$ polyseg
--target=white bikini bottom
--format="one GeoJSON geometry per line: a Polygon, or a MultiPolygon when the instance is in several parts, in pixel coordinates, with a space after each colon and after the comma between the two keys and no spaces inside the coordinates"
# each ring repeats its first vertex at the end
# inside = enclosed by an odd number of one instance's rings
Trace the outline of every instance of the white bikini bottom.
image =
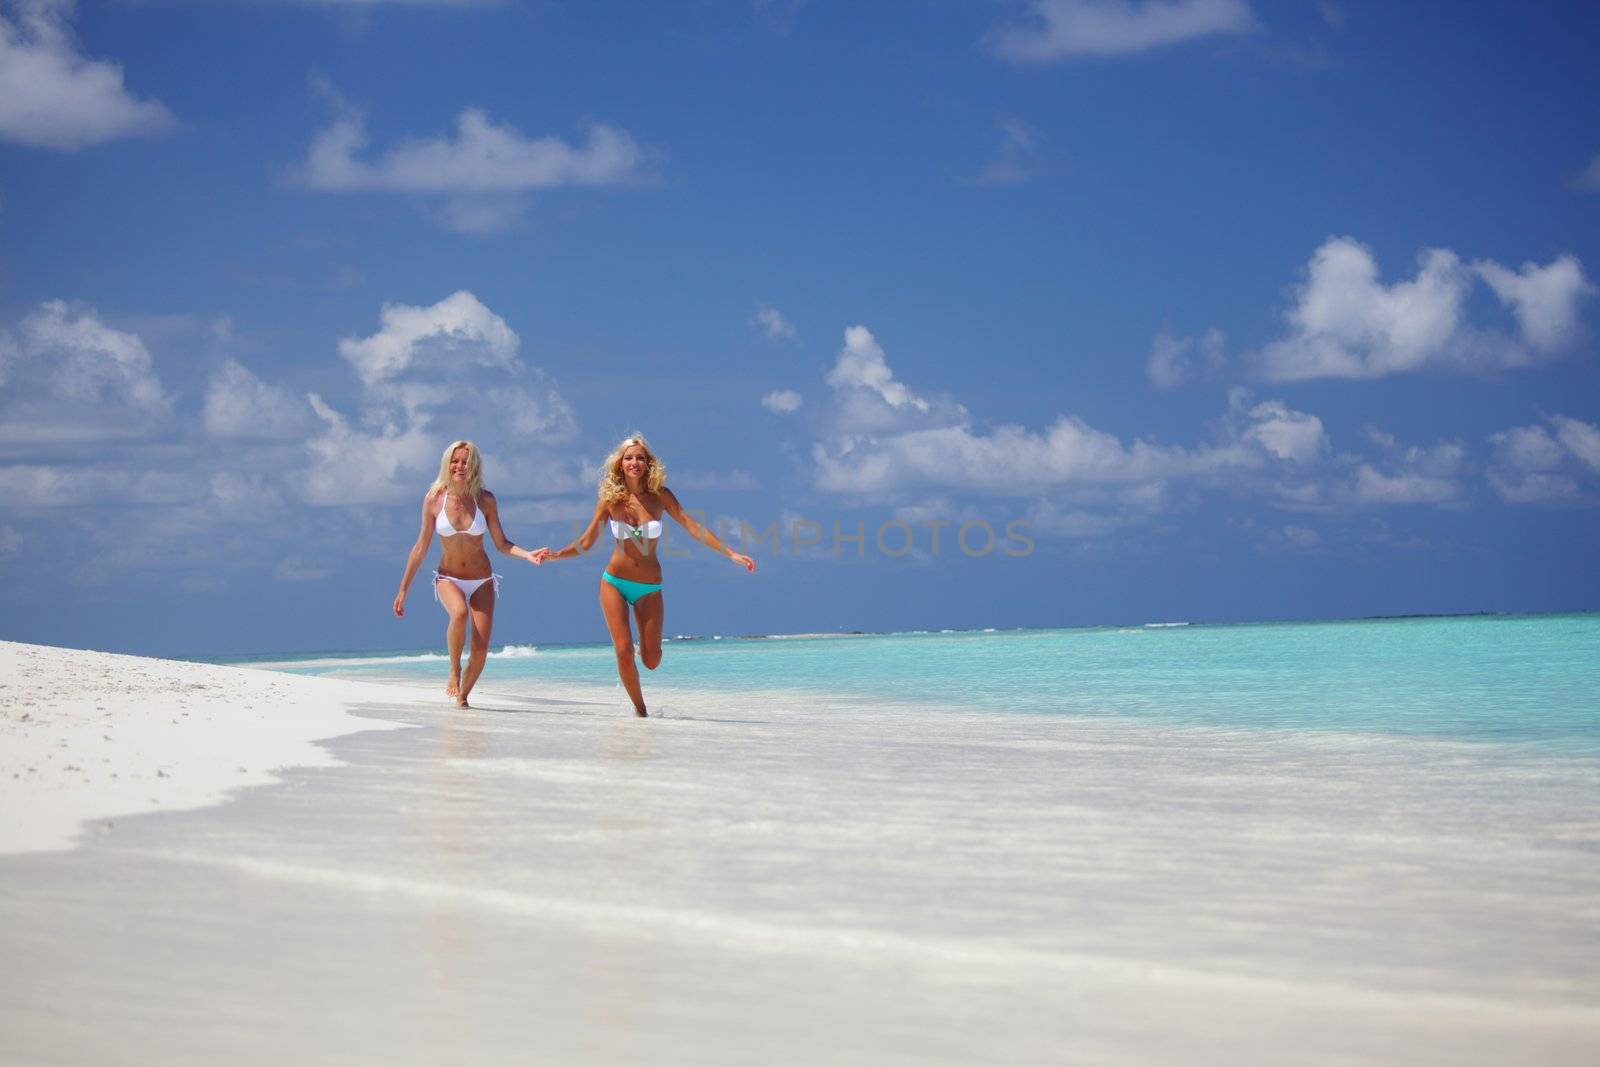
{"type": "Polygon", "coordinates": [[[497,599],[499,592],[500,575],[494,574],[487,578],[479,579],[463,579],[441,574],[435,570],[433,574],[434,582],[434,595],[437,602],[439,600],[437,585],[439,581],[448,581],[458,588],[469,605],[474,594],[486,582],[492,582],[497,599]]]}

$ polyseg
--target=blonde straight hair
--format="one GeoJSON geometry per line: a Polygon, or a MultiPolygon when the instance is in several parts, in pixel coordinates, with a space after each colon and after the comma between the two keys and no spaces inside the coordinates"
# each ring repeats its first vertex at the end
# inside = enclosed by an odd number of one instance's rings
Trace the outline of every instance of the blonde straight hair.
{"type": "Polygon", "coordinates": [[[624,499],[628,491],[621,467],[622,458],[628,449],[637,446],[645,449],[649,462],[645,483],[647,491],[658,492],[665,482],[665,466],[653,452],[641,433],[633,433],[621,441],[606,458],[601,469],[598,490],[598,500],[609,504],[624,499]]]}
{"type": "Polygon", "coordinates": [[[481,454],[478,449],[472,442],[465,440],[456,440],[446,447],[442,455],[438,475],[428,491],[430,497],[441,488],[447,488],[450,484],[450,464],[454,451],[464,446],[468,451],[467,491],[474,504],[483,487],[481,454]]]}

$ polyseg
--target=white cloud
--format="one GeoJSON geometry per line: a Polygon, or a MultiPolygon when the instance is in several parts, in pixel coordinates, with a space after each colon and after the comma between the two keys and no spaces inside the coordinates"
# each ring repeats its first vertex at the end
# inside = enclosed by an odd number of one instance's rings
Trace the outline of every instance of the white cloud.
{"type": "Polygon", "coordinates": [[[27,464],[0,466],[0,499],[4,499],[9,507],[27,509],[50,509],[86,505],[96,506],[114,503],[152,504],[184,504],[192,499],[195,489],[187,463],[179,467],[163,468],[152,465],[96,464],[76,467],[27,464]]]}
{"type": "Polygon", "coordinates": [[[1441,249],[1422,254],[1417,278],[1385,288],[1378,279],[1378,268],[1369,250],[1349,238],[1334,238],[1318,249],[1309,265],[1307,282],[1300,288],[1297,305],[1286,314],[1293,329],[1290,337],[1270,345],[1262,352],[1266,377],[1279,381],[1325,377],[1372,378],[1420,368],[1431,359],[1443,358],[1458,332],[1469,280],[1456,255],[1441,249]]]}
{"type": "Polygon", "coordinates": [[[1258,465],[1260,461],[1249,451],[1236,445],[1188,450],[1137,440],[1125,446],[1116,436],[1095,429],[1077,417],[1060,416],[1048,430],[1036,434],[1018,426],[1002,426],[985,434],[964,425],[912,431],[831,448],[819,443],[813,450],[818,488],[851,493],[873,493],[918,486],[927,486],[1025,494],[1062,484],[1139,482],[1212,473],[1226,468],[1258,465]]]}
{"type": "Polygon", "coordinates": [[[1513,504],[1553,504],[1578,500],[1579,488],[1576,481],[1568,475],[1552,472],[1518,472],[1492,467],[1487,475],[1490,484],[1505,502],[1513,504]]]}
{"type": "Polygon", "coordinates": [[[1387,474],[1368,464],[1364,464],[1357,469],[1353,497],[1357,503],[1373,504],[1445,503],[1456,498],[1459,489],[1452,479],[1409,472],[1387,474]]]}
{"type": "Polygon", "coordinates": [[[938,425],[959,425],[965,422],[966,414],[959,406],[946,401],[936,403],[914,393],[904,384],[896,380],[880,345],[865,326],[853,326],[844,330],[845,343],[825,381],[834,389],[836,431],[845,436],[929,428],[938,425]]]}
{"type": "Polygon", "coordinates": [[[380,309],[378,332],[339,340],[339,353],[357,378],[358,391],[350,405],[336,405],[319,393],[301,398],[230,361],[211,381],[205,408],[205,427],[213,437],[257,437],[259,444],[231,446],[235,458],[251,458],[242,468],[238,461],[209,483],[217,505],[231,514],[271,510],[297,498],[331,508],[412,504],[437,472],[439,451],[454,438],[471,438],[482,451],[491,485],[518,493],[569,492],[593,480],[587,467],[549,450],[576,430],[572,409],[544,372],[520,359],[522,338],[470,292],[462,290],[426,307],[390,302],[380,309]],[[269,440],[288,442],[306,436],[303,446],[269,445],[269,440]]]}
{"type": "Polygon", "coordinates": [[[1292,381],[1322,378],[1370,379],[1431,369],[1481,372],[1516,368],[1558,355],[1576,337],[1578,304],[1595,292],[1572,257],[1561,257],[1545,267],[1527,263],[1518,273],[1482,260],[1469,269],[1450,250],[1434,249],[1422,253],[1415,278],[1384,286],[1371,251],[1351,238],[1331,238],[1314,253],[1294,307],[1286,313],[1290,334],[1264,347],[1255,359],[1259,373],[1269,380],[1292,381]],[[1466,306],[1473,277],[1482,277],[1519,320],[1518,338],[1468,323],[1466,306]]]}
{"type": "Polygon", "coordinates": [[[524,492],[568,491],[591,478],[544,446],[569,437],[575,428],[571,407],[542,372],[519,360],[517,334],[470,293],[460,292],[430,307],[384,306],[380,330],[366,338],[346,338],[339,347],[360,383],[352,415],[337,410],[319,396],[301,397],[279,384],[265,382],[236,361],[226,361],[206,383],[201,424],[207,440],[151,440],[172,430],[171,405],[139,336],[106,326],[92,313],[55,300],[41,306],[12,331],[0,330],[0,443],[31,458],[40,445],[128,441],[112,463],[96,448],[90,462],[25,463],[0,469],[0,498],[20,508],[48,508],[72,504],[191,504],[209,488],[209,499],[190,526],[199,531],[247,515],[265,518],[297,500],[349,506],[410,502],[432,478],[445,442],[470,435],[486,452],[503,445],[509,456],[494,468],[499,484],[524,492]]]}
{"type": "Polygon", "coordinates": [[[1281,463],[1253,487],[1267,492],[1278,507],[1293,511],[1346,513],[1370,507],[1427,504],[1458,507],[1466,501],[1460,476],[1466,462],[1466,450],[1459,442],[1442,441],[1429,446],[1404,446],[1391,435],[1367,426],[1363,434],[1381,450],[1377,456],[1367,456],[1345,453],[1322,455],[1303,463],[1281,463]]]}
{"type": "Polygon", "coordinates": [[[303,435],[313,424],[312,411],[305,399],[277,386],[267,384],[235,360],[229,360],[211,376],[204,404],[203,425],[211,437],[237,438],[290,439],[303,435]]]}
{"type": "Polygon", "coordinates": [[[337,113],[332,123],[314,137],[305,161],[293,175],[305,187],[326,192],[385,192],[440,195],[446,198],[438,216],[449,228],[476,233],[495,232],[514,224],[526,207],[525,194],[538,190],[569,186],[610,186],[643,180],[643,152],[627,132],[599,123],[589,126],[586,143],[572,144],[555,137],[529,138],[509,124],[497,124],[481,109],[467,108],[458,113],[454,135],[405,139],[373,159],[358,158],[369,145],[363,115],[324,80],[313,86],[332,102],[337,113]]]}
{"type": "Polygon", "coordinates": [[[467,108],[458,115],[455,138],[407,139],[374,162],[363,162],[354,156],[367,142],[360,118],[343,115],[315,138],[301,176],[311,188],[330,191],[386,191],[436,193],[506,193],[573,185],[610,185],[638,179],[642,152],[627,133],[598,123],[589,128],[587,145],[575,146],[553,137],[529,139],[509,125],[495,125],[481,109],[467,108]]]}
{"type": "Polygon", "coordinates": [[[23,536],[13,527],[9,525],[0,525],[0,557],[11,555],[18,551],[24,542],[23,536]]]}
{"type": "MultiPolygon", "coordinates": [[[[129,547],[128,565],[137,566],[190,552],[218,526],[246,515],[267,516],[282,502],[292,466],[303,454],[290,446],[265,442],[221,448],[172,419],[173,403],[156,374],[151,354],[138,334],[109,327],[90,309],[50,300],[25,317],[13,333],[0,338],[0,441],[20,462],[0,468],[0,498],[22,511],[46,511],[63,507],[86,508],[96,519],[115,508],[117,530],[124,531],[139,508],[159,504],[166,512],[168,548],[129,547]]],[[[267,405],[293,403],[284,391],[267,388],[241,367],[233,367],[213,379],[203,422],[211,429],[260,436],[248,426],[253,399],[267,405]]],[[[191,332],[195,321],[166,315],[142,320],[151,331],[171,339],[191,332]]],[[[205,329],[215,336],[226,336],[227,320],[212,320],[205,329]]],[[[113,557],[100,554],[93,568],[114,572],[113,557]]],[[[310,426],[308,407],[301,428],[310,426]]]]}
{"type": "Polygon", "coordinates": [[[137,335],[106,326],[92,309],[69,306],[64,300],[45,301],[23,319],[14,335],[0,329],[0,445],[93,442],[147,436],[163,428],[170,420],[171,402],[154,370],[148,350],[137,335]]]}
{"type": "Polygon", "coordinates": [[[1555,433],[1538,424],[1515,428],[1491,435],[1492,460],[1486,472],[1489,483],[1506,502],[1517,504],[1587,503],[1593,498],[1584,486],[1600,468],[1600,427],[1567,416],[1555,415],[1545,419],[1555,433]]]}
{"type": "Polygon", "coordinates": [[[533,389],[510,385],[491,391],[488,405],[500,411],[507,427],[515,438],[541,438],[549,440],[563,440],[571,437],[576,427],[575,416],[570,405],[542,371],[530,368],[521,373],[533,383],[533,389]]]}
{"type": "Polygon", "coordinates": [[[1556,428],[1558,438],[1564,447],[1578,460],[1590,469],[1600,471],[1600,429],[1594,425],[1564,416],[1550,416],[1550,421],[1556,428]]]}
{"type": "MultiPolygon", "coordinates": [[[[1150,522],[1164,512],[1193,505],[1208,492],[1263,497],[1277,507],[1306,512],[1347,512],[1378,506],[1417,504],[1459,506],[1464,500],[1461,477],[1467,454],[1460,442],[1443,441],[1430,446],[1404,446],[1392,436],[1368,426],[1366,436],[1380,454],[1367,456],[1335,452],[1323,420],[1274,398],[1255,400],[1247,389],[1234,389],[1210,440],[1184,445],[1123,438],[1092,426],[1080,417],[1062,413],[1042,432],[1015,425],[977,429],[961,406],[946,400],[893,424],[864,429],[849,417],[847,404],[861,393],[888,407],[871,385],[893,383],[913,397],[911,387],[896,381],[880,348],[864,335],[844,365],[860,373],[838,372],[836,404],[845,414],[832,420],[833,432],[812,444],[812,481],[819,490],[881,500],[894,507],[954,490],[1034,499],[1033,516],[1041,533],[1074,538],[1099,537],[1125,526],[1150,522]]],[[[1279,539],[1291,547],[1311,547],[1287,534],[1279,539]]]]}
{"type": "Polygon", "coordinates": [[[1249,6],[1241,0],[1032,0],[1032,18],[1027,25],[1001,27],[989,33],[984,41],[992,55],[1015,63],[1045,63],[1073,57],[1129,55],[1211,36],[1250,33],[1257,25],[1249,6]]]}
{"type": "Polygon", "coordinates": [[[1218,374],[1225,365],[1225,337],[1222,332],[1213,328],[1200,338],[1177,338],[1162,332],[1155,337],[1146,367],[1147,377],[1156,389],[1169,389],[1218,374]]]}
{"type": "Polygon", "coordinates": [[[854,326],[845,329],[845,345],[838,355],[836,365],[827,377],[827,383],[838,389],[860,388],[872,391],[891,407],[900,408],[909,406],[925,413],[929,407],[927,402],[914,394],[903,384],[895,380],[886,360],[884,351],[867,328],[863,326],[854,326]]]}
{"type": "Polygon", "coordinates": [[[516,357],[521,341],[505,321],[480,302],[473,294],[463,289],[427,307],[385,303],[380,312],[381,330],[367,338],[345,338],[339,342],[340,355],[353,365],[367,390],[366,403],[381,411],[381,421],[427,422],[433,413],[473,406],[496,411],[515,436],[562,437],[571,432],[573,419],[570,407],[538,369],[526,366],[516,357]]]}
{"type": "Polygon", "coordinates": [[[509,326],[468,291],[461,290],[426,308],[386,302],[380,312],[381,330],[367,338],[343,338],[339,343],[339,353],[353,365],[364,384],[373,386],[396,378],[416,366],[431,365],[440,367],[465,364],[506,370],[515,364],[520,339],[509,326]]]}
{"type": "MultiPolygon", "coordinates": [[[[518,361],[514,342],[494,350],[510,329],[467,294],[468,300],[402,311],[357,349],[350,376],[357,388],[352,401],[331,404],[316,394],[302,398],[279,382],[265,382],[235,361],[194,386],[197,426],[177,425],[139,337],[107,327],[92,314],[53,301],[11,330],[0,330],[0,422],[7,433],[29,424],[12,417],[29,402],[52,401],[51,415],[71,412],[73,431],[89,446],[72,451],[30,436],[0,468],[0,496],[15,515],[36,523],[73,508],[74,525],[101,543],[64,572],[70,581],[116,581],[130,570],[205,569],[224,561],[266,572],[304,537],[336,545],[335,556],[370,553],[382,505],[414,507],[434,475],[446,441],[471,436],[483,449],[491,485],[516,499],[593,490],[592,466],[550,443],[573,429],[571,410],[539,371],[518,361]],[[114,449],[101,442],[120,437],[114,449]]],[[[20,520],[15,525],[31,547],[39,535],[20,520]]]]}
{"type": "Polygon", "coordinates": [[[1237,432],[1241,439],[1255,444],[1278,459],[1300,464],[1313,461],[1328,453],[1329,443],[1321,421],[1317,416],[1289,409],[1283,402],[1275,400],[1262,402],[1246,411],[1242,410],[1242,394],[1236,392],[1233,397],[1247,425],[1237,432]]]}
{"type": "Polygon", "coordinates": [[[1233,391],[1217,442],[1186,448],[1136,439],[1127,443],[1075,416],[1061,415],[1042,433],[1007,424],[984,432],[974,428],[965,409],[952,401],[922,402],[908,386],[896,380],[883,351],[864,327],[853,327],[829,382],[835,386],[838,411],[833,435],[812,447],[813,475],[818,489],[857,494],[885,494],[908,489],[955,488],[1019,495],[1070,487],[1133,485],[1148,493],[1156,492],[1159,483],[1177,479],[1238,478],[1250,473],[1315,467],[1328,458],[1329,442],[1321,419],[1272,399],[1253,404],[1246,390],[1233,391]],[[899,420],[862,418],[863,397],[890,413],[899,400],[899,420]]]}
{"type": "Polygon", "coordinates": [[[765,305],[757,307],[751,322],[761,328],[771,340],[794,340],[797,335],[797,328],[784,317],[778,309],[765,305]]]}
{"type": "Polygon", "coordinates": [[[1459,442],[1441,442],[1431,446],[1394,447],[1387,456],[1374,462],[1361,462],[1356,468],[1353,481],[1341,489],[1342,503],[1361,505],[1396,504],[1443,504],[1457,502],[1461,496],[1461,487],[1457,477],[1465,461],[1465,449],[1459,442]]]}
{"type": "MultiPolygon", "coordinates": [[[[403,502],[419,492],[435,474],[442,445],[455,438],[472,438],[486,454],[499,443],[523,452],[539,443],[564,440],[576,430],[572,408],[541,370],[518,359],[520,339],[506,322],[464,289],[428,307],[386,303],[380,311],[380,329],[370,337],[341,339],[338,349],[363,384],[358,415],[354,423],[316,394],[308,398],[325,429],[307,444],[312,463],[306,486],[311,500],[323,504],[403,502]]],[[[529,477],[541,484],[564,477],[534,472],[529,477]]]]}
{"type": "Polygon", "coordinates": [[[1600,192],[1600,154],[1596,154],[1585,168],[1574,176],[1571,184],[1577,190],[1590,192],[1600,192]]]}
{"type": "Polygon", "coordinates": [[[156,136],[170,132],[178,124],[166,107],[157,101],[137,99],[125,90],[121,67],[107,60],[92,60],[81,54],[68,24],[73,12],[72,0],[16,0],[13,18],[0,10],[0,137],[25,145],[70,151],[122,138],[156,136]]]}
{"type": "Polygon", "coordinates": [[[1519,324],[1523,338],[1536,349],[1546,352],[1556,351],[1572,342],[1578,331],[1578,306],[1580,299],[1594,294],[1597,289],[1584,278],[1578,259],[1569,255],[1560,257],[1544,268],[1529,261],[1517,273],[1490,261],[1477,261],[1473,267],[1505,305],[1511,308],[1519,324]]]}
{"type": "Polygon", "coordinates": [[[346,419],[314,393],[307,396],[312,407],[326,425],[326,431],[306,443],[311,459],[304,486],[309,501],[327,505],[397,504],[410,496],[421,497],[421,493],[436,472],[442,444],[451,438],[428,430],[425,423],[402,427],[386,427],[377,433],[364,433],[351,428],[346,419]]]}
{"type": "Polygon", "coordinates": [[[1514,428],[1491,436],[1490,440],[1496,451],[1498,460],[1521,471],[1539,471],[1553,469],[1561,464],[1565,456],[1565,451],[1543,426],[1533,425],[1525,427],[1514,428]]]}
{"type": "Polygon", "coordinates": [[[787,414],[795,412],[802,404],[803,398],[801,394],[793,390],[784,389],[770,392],[764,395],[761,399],[762,406],[776,413],[787,414]]]}

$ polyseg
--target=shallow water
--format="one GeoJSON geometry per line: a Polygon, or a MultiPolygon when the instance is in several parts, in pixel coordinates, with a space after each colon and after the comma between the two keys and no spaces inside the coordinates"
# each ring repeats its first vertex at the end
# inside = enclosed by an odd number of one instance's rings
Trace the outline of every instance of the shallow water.
{"type": "MultiPolygon", "coordinates": [[[[907,634],[805,639],[707,639],[670,641],[661,671],[645,675],[647,698],[652,685],[722,693],[779,690],[809,695],[838,694],[1023,713],[1272,730],[1357,732],[1535,744],[1550,751],[1600,754],[1600,614],[1559,616],[1434,618],[1214,626],[1152,626],[1066,630],[907,634]]],[[[494,651],[485,682],[535,694],[541,684],[612,684],[614,669],[610,646],[510,646],[494,651]]],[[[442,674],[445,659],[439,651],[380,654],[312,654],[282,665],[286,670],[431,682],[442,674]]]]}
{"type": "Polygon", "coordinates": [[[1592,992],[1600,981],[1600,760],[1511,745],[1358,733],[1269,731],[1077,718],[770,691],[720,692],[660,685],[666,718],[634,720],[612,690],[547,687],[539,697],[515,696],[489,685],[466,713],[432,702],[360,710],[424,728],[357,734],[328,743],[343,766],[301,770],[216,809],[122,820],[74,853],[0,859],[0,1061],[42,1065],[518,1062],[696,1064],[771,1062],[866,1064],[1422,1064],[1587,1063],[1600,1033],[1592,992]]]}

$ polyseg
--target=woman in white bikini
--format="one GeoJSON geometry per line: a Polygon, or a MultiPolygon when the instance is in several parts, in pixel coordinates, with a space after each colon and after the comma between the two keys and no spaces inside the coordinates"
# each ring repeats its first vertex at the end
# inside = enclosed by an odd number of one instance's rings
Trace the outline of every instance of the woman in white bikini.
{"type": "Polygon", "coordinates": [[[494,495],[482,486],[482,458],[475,444],[457,440],[444,450],[438,476],[423,499],[420,532],[407,560],[399,591],[393,602],[394,615],[403,617],[408,588],[426,555],[433,533],[440,534],[442,555],[433,579],[435,597],[449,614],[446,635],[450,672],[446,692],[460,708],[468,708],[468,696],[482,671],[488,650],[500,575],[494,574],[482,540],[487,532],[500,552],[536,563],[535,554],[508,541],[502,529],[494,495]],[[464,674],[460,662],[469,615],[472,629],[470,652],[464,674]]]}
{"type": "Polygon", "coordinates": [[[664,485],[665,469],[641,435],[633,434],[620,443],[602,466],[597,505],[590,523],[576,541],[559,550],[538,548],[531,555],[532,563],[575,556],[593,547],[604,521],[614,541],[614,549],[601,576],[598,599],[614,645],[619,677],[639,717],[648,715],[634,661],[635,649],[629,618],[630,606],[639,628],[638,656],[647,669],[655,669],[661,661],[661,638],[664,613],[660,563],[655,549],[662,532],[662,515],[669,515],[697,540],[753,573],[756,561],[724,546],[718,538],[685,513],[675,495],[664,485]]]}

